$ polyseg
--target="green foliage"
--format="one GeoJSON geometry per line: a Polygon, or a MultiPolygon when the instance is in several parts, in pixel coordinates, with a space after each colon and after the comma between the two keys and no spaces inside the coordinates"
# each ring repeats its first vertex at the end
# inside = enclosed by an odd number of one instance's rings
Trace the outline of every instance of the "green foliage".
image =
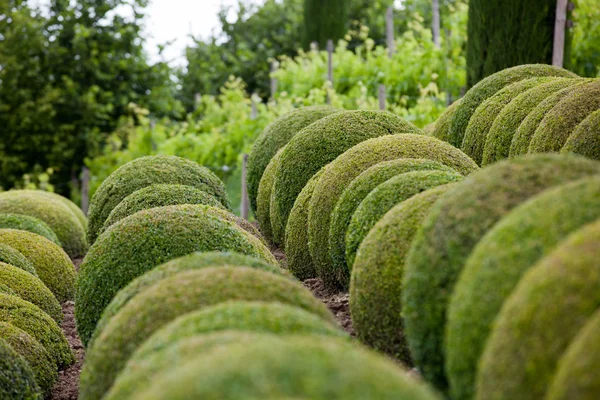
{"type": "Polygon", "coordinates": [[[34,267],[30,261],[21,253],[19,251],[8,245],[0,242],[0,262],[6,263],[19,268],[27,272],[36,277],[38,276],[36,271],[34,267]]]}
{"type": "Polygon", "coordinates": [[[600,8],[598,2],[594,0],[577,0],[575,9],[573,13],[574,26],[572,36],[572,61],[571,66],[572,70],[581,76],[588,77],[596,77],[600,76],[600,41],[597,40],[600,35],[600,8]]]}
{"type": "Polygon", "coordinates": [[[43,221],[41,219],[27,215],[21,214],[14,214],[4,213],[0,215],[0,229],[12,229],[23,230],[38,234],[50,240],[54,243],[60,246],[61,244],[53,230],[43,221]]]}
{"type": "Polygon", "coordinates": [[[0,338],[0,370],[2,370],[0,377],[0,395],[4,398],[18,400],[40,400],[44,398],[36,381],[33,370],[24,358],[13,349],[4,339],[0,338]]]}
{"type": "MultiPolygon", "coordinates": [[[[275,236],[272,228],[270,216],[271,210],[271,204],[272,190],[276,171],[279,166],[279,162],[281,155],[283,149],[280,149],[273,157],[265,169],[260,181],[256,198],[256,206],[255,215],[262,233],[272,243],[277,244],[281,244],[281,238],[275,236]]],[[[279,232],[277,236],[281,236],[281,232],[279,232]]]]}
{"type": "Polygon", "coordinates": [[[587,118],[580,123],[569,137],[561,150],[562,153],[574,153],[582,155],[592,159],[600,160],[600,109],[589,114],[587,118]]]}
{"type": "Polygon", "coordinates": [[[324,2],[319,0],[304,0],[304,27],[303,38],[304,48],[308,49],[313,42],[316,42],[321,48],[325,48],[329,39],[335,42],[343,37],[347,30],[348,18],[348,0],[329,0],[324,2]]]}
{"type": "Polygon", "coordinates": [[[437,120],[431,135],[432,136],[444,141],[450,142],[450,129],[453,118],[456,111],[462,100],[461,98],[450,105],[444,112],[437,120]]]}
{"type": "Polygon", "coordinates": [[[87,218],[79,206],[77,206],[74,202],[67,198],[58,194],[54,193],[51,191],[44,191],[43,194],[47,197],[56,200],[60,202],[66,206],[74,213],[80,224],[85,232],[87,229],[87,218]]]}

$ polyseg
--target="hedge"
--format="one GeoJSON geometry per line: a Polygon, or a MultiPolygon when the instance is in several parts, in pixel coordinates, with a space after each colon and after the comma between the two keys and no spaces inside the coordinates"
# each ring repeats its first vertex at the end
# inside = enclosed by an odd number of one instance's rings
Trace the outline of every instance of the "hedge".
{"type": "Polygon", "coordinates": [[[38,218],[22,214],[16,214],[0,213],[0,229],[12,229],[23,230],[38,234],[48,239],[59,246],[62,246],[57,236],[47,224],[38,218]]]}
{"type": "Polygon", "coordinates": [[[576,153],[596,160],[600,160],[600,109],[591,114],[577,126],[561,150],[562,153],[576,153]]]}
{"type": "Polygon", "coordinates": [[[3,262],[12,265],[25,271],[36,277],[38,276],[36,271],[34,267],[30,261],[21,253],[17,250],[10,246],[4,243],[0,242],[0,262],[3,262]]]}
{"type": "Polygon", "coordinates": [[[21,355],[20,355],[4,340],[0,338],[0,371],[3,371],[0,375],[0,397],[4,399],[25,400],[42,400],[43,396],[39,386],[36,382],[33,370],[21,355]]]}
{"type": "Polygon", "coordinates": [[[278,167],[282,149],[280,149],[271,160],[265,169],[260,182],[256,198],[255,215],[262,233],[270,242],[276,244],[271,224],[270,213],[270,202],[275,174],[278,167]]]}
{"type": "Polygon", "coordinates": [[[435,123],[435,127],[431,135],[432,136],[441,140],[448,142],[451,140],[450,133],[450,128],[452,120],[456,111],[462,100],[462,98],[457,100],[449,106],[446,109],[442,115],[438,119],[435,123]]]}

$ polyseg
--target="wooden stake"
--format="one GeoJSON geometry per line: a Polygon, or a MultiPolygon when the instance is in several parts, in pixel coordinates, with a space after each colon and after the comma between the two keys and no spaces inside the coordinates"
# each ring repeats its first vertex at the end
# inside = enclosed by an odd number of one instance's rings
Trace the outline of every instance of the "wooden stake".
{"type": "Polygon", "coordinates": [[[242,172],[241,183],[242,187],[241,194],[241,218],[248,220],[249,212],[249,200],[248,196],[246,180],[247,172],[247,166],[248,154],[243,154],[242,172]]]}
{"type": "Polygon", "coordinates": [[[563,67],[564,63],[565,32],[566,28],[567,12],[568,0],[557,0],[557,4],[556,13],[554,37],[553,51],[553,55],[552,64],[558,67],[563,67]]]}
{"type": "Polygon", "coordinates": [[[385,110],[386,108],[386,88],[384,84],[380,84],[382,85],[379,85],[379,106],[380,110],[385,110]]]}

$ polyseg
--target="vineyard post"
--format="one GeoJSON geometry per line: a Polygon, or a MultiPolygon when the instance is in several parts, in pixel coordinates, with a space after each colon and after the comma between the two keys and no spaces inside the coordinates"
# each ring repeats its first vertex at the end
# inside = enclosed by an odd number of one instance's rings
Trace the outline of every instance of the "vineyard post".
{"type": "Polygon", "coordinates": [[[394,14],[393,7],[388,7],[386,14],[386,34],[388,51],[389,57],[393,56],[395,52],[394,24],[393,20],[394,14]]]}
{"type": "Polygon", "coordinates": [[[552,65],[559,67],[563,67],[564,61],[565,33],[566,27],[568,0],[557,0],[555,24],[554,37],[553,50],[552,65]]]}
{"type": "Polygon", "coordinates": [[[85,165],[82,169],[81,188],[81,208],[85,215],[89,214],[88,213],[89,203],[89,189],[90,173],[88,168],[85,165]]]}
{"type": "MultiPolygon", "coordinates": [[[[327,42],[328,64],[328,79],[330,87],[333,88],[333,53],[334,49],[333,40],[329,39],[327,42]]],[[[327,104],[331,104],[331,98],[329,89],[328,87],[326,100],[327,104]]]]}
{"type": "Polygon", "coordinates": [[[256,94],[253,94],[251,97],[251,120],[256,120],[257,118],[257,109],[256,98],[256,94]]]}
{"type": "Polygon", "coordinates": [[[380,110],[385,110],[386,108],[386,88],[384,84],[380,84],[379,87],[379,106],[380,110]]]}
{"type": "Polygon", "coordinates": [[[271,94],[271,98],[274,102],[278,84],[277,80],[272,74],[276,72],[277,70],[277,62],[272,60],[271,65],[271,77],[270,86],[271,94]]]}
{"type": "Polygon", "coordinates": [[[248,154],[243,154],[242,170],[241,183],[242,187],[241,188],[241,207],[240,205],[241,213],[241,217],[246,220],[248,220],[249,212],[249,201],[248,197],[246,180],[247,172],[247,166],[248,154]]]}

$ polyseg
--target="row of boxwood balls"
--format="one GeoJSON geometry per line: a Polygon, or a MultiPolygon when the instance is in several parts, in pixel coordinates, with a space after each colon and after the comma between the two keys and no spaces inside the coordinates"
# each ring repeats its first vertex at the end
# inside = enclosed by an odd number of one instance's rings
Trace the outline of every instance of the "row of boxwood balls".
{"type": "MultiPolygon", "coordinates": [[[[248,187],[262,233],[274,244],[285,247],[288,268],[298,279],[319,278],[332,290],[349,290],[353,325],[361,341],[419,369],[422,375],[442,392],[455,399],[553,398],[598,398],[600,382],[590,371],[600,362],[600,343],[591,343],[600,324],[592,315],[600,306],[598,293],[600,273],[596,260],[600,252],[600,195],[600,162],[574,155],[542,154],[516,157],[479,170],[475,162],[454,146],[427,135],[387,112],[345,111],[321,107],[309,107],[289,113],[268,127],[258,138],[249,157],[248,187]]],[[[523,80],[537,71],[542,76],[562,71],[548,66],[522,66],[523,80]]],[[[490,77],[491,82],[510,75],[518,72],[518,68],[490,77]]],[[[553,78],[540,78],[544,84],[553,78]]]]}

